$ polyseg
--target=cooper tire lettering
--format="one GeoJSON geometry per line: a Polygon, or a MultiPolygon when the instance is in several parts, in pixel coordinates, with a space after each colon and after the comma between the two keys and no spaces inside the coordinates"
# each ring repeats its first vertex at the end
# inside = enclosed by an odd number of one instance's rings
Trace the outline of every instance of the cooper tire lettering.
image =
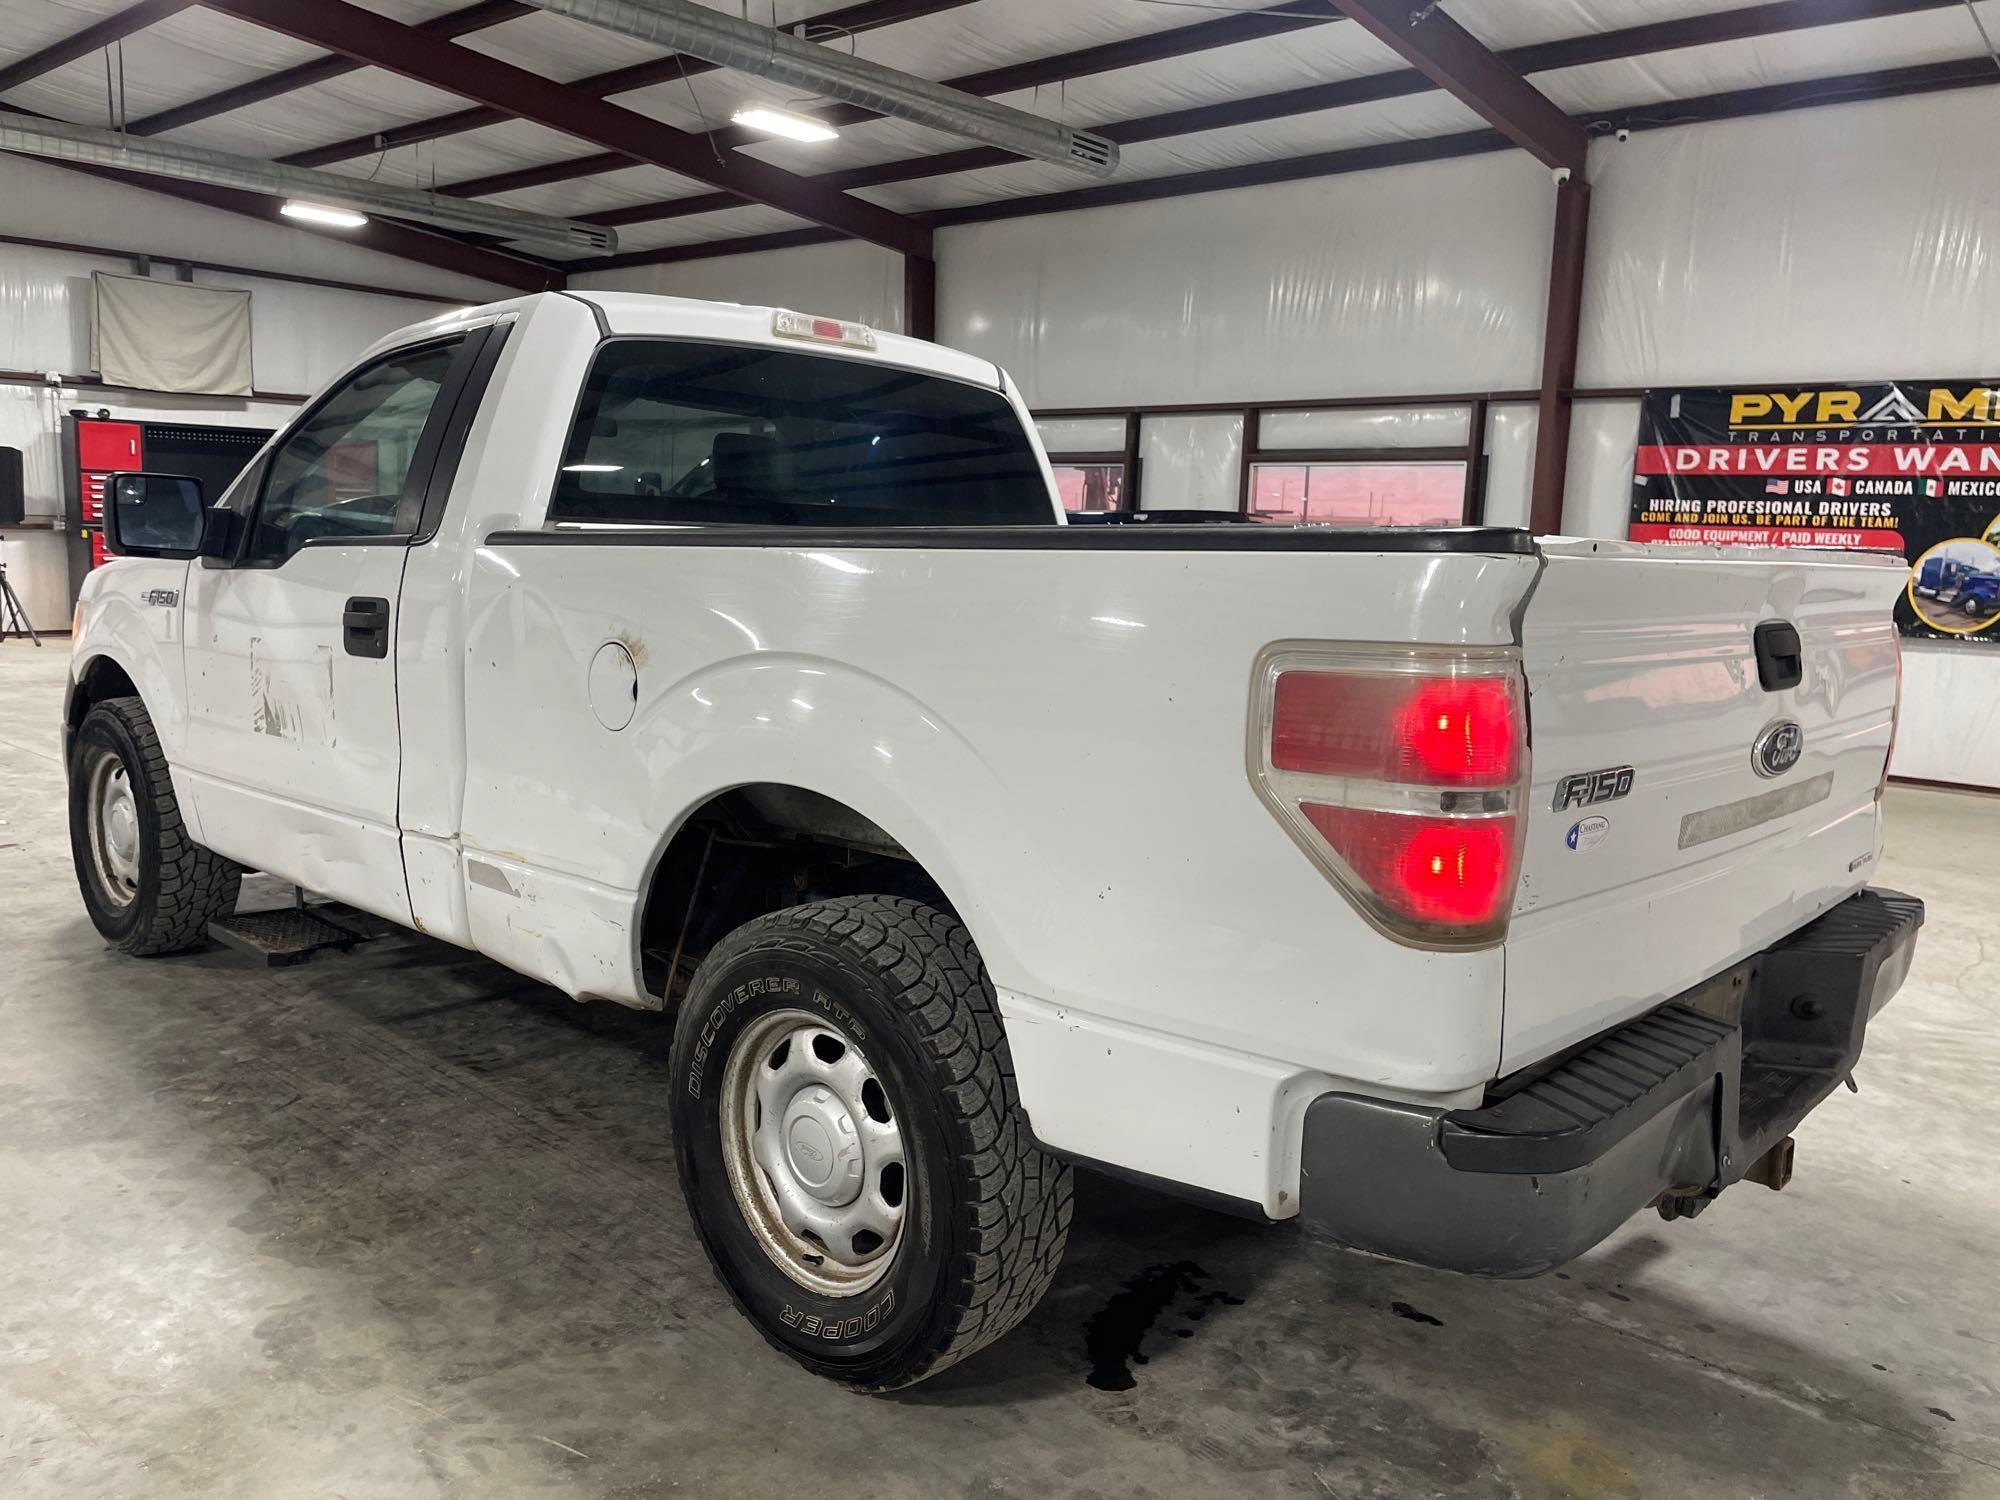
{"type": "Polygon", "coordinates": [[[778,1319],[786,1326],[795,1329],[807,1337],[829,1342],[849,1341],[873,1332],[894,1312],[897,1302],[895,1291],[891,1289],[860,1314],[837,1318],[811,1313],[787,1303],[782,1304],[778,1319]]]}

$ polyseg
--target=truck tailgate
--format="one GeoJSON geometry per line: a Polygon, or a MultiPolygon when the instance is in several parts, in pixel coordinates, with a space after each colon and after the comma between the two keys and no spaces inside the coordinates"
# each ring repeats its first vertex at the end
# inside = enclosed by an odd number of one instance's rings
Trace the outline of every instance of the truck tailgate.
{"type": "Polygon", "coordinates": [[[1502,1073],[1522,1067],[1642,1012],[1761,949],[1868,882],[1879,846],[1878,792],[1893,729],[1899,672],[1892,604],[1906,577],[1899,559],[1822,552],[1670,547],[1551,539],[1521,626],[1531,725],[1532,784],[1521,880],[1507,943],[1502,1073]],[[1760,678],[1756,626],[1781,621],[1798,631],[1801,677],[1796,686],[1767,687],[1760,678]],[[1786,724],[1798,728],[1797,762],[1788,760],[1786,724]]]}

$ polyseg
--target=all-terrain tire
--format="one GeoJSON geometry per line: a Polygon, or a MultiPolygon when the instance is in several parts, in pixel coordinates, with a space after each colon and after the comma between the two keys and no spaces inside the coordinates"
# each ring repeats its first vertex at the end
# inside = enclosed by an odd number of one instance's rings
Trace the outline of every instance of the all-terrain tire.
{"type": "Polygon", "coordinates": [[[954,915],[916,901],[878,895],[820,901],[761,916],[728,935],[704,960],[677,1021],[670,1076],[677,1161],[684,1191],[711,1262],[737,1305],[771,1343],[814,1372],[864,1391],[895,1390],[932,1376],[1004,1335],[1038,1303],[1056,1275],[1072,1218],[1072,1171],[1033,1142],[1026,1125],[993,990],[970,935],[954,915]],[[859,1048],[891,1098],[907,1156],[907,1217],[879,1278],[864,1290],[833,1296],[801,1284],[755,1230],[731,1180],[722,1132],[732,1047],[782,1011],[798,1012],[859,1048]]]}
{"type": "Polygon", "coordinates": [[[69,782],[69,817],[73,860],[83,899],[94,926],[112,947],[139,957],[181,952],[205,942],[209,921],[235,910],[242,872],[239,866],[193,841],[184,824],[159,739],[140,698],[122,697],[101,701],[89,710],[75,734],[69,782]],[[113,757],[128,786],[136,812],[136,885],[124,890],[108,877],[94,851],[91,818],[92,768],[113,757]]]}

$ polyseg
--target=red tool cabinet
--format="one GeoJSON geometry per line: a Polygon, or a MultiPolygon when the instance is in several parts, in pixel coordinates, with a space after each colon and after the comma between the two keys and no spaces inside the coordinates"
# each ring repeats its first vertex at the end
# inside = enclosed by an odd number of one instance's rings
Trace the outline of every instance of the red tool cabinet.
{"type": "Polygon", "coordinates": [[[264,428],[128,420],[76,410],[65,416],[65,493],[70,542],[71,597],[81,588],[83,576],[106,560],[102,527],[107,484],[111,474],[144,470],[189,475],[201,479],[209,500],[218,497],[270,436],[272,429],[264,428]]]}

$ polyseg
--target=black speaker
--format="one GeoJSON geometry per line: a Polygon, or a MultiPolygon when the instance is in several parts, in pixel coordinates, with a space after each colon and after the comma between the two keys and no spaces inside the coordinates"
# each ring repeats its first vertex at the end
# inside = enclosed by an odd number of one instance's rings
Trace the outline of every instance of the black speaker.
{"type": "Polygon", "coordinates": [[[0,447],[0,525],[21,525],[25,518],[25,508],[23,454],[19,448],[0,447]]]}

